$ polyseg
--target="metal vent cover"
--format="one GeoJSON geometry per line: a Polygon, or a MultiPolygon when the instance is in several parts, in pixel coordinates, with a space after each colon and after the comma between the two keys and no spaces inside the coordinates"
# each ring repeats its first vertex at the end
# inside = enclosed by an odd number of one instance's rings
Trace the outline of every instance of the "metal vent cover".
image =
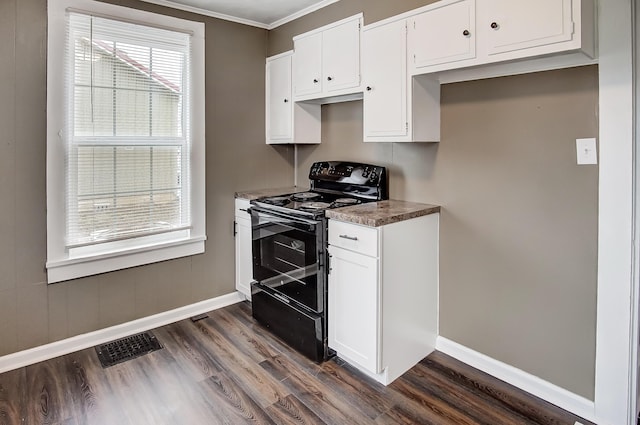
{"type": "Polygon", "coordinates": [[[139,334],[123,338],[107,343],[95,347],[96,352],[103,368],[105,368],[130,360],[163,348],[152,332],[148,331],[139,334]]]}

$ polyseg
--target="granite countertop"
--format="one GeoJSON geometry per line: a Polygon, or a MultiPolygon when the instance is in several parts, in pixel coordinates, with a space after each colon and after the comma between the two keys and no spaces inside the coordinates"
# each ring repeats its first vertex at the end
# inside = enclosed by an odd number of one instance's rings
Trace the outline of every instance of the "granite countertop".
{"type": "Polygon", "coordinates": [[[377,227],[430,214],[440,212],[440,206],[435,205],[395,200],[385,200],[387,201],[372,202],[354,206],[350,206],[327,210],[325,215],[329,218],[341,221],[364,225],[371,227],[377,227]]]}
{"type": "Polygon", "coordinates": [[[234,194],[236,198],[251,200],[257,199],[263,197],[272,196],[276,196],[293,193],[300,192],[304,192],[309,190],[308,188],[291,186],[291,187],[278,188],[274,188],[255,190],[239,191],[234,194]]]}

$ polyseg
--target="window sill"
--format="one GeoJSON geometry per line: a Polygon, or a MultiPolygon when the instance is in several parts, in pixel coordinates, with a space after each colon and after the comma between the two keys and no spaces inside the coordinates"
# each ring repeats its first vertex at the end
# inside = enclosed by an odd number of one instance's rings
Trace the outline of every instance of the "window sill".
{"type": "Polygon", "coordinates": [[[130,249],[125,249],[97,255],[65,259],[47,262],[46,266],[49,284],[118,270],[203,253],[206,236],[199,236],[186,239],[130,249]]]}

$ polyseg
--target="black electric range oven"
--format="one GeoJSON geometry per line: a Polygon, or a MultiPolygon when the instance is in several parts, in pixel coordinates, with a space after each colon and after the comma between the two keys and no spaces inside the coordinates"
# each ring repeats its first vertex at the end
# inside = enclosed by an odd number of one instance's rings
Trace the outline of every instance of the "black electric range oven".
{"type": "Polygon", "coordinates": [[[252,313],[254,318],[294,348],[313,360],[320,362],[328,358],[326,311],[328,267],[327,244],[327,221],[325,215],[327,209],[336,208],[387,199],[387,180],[385,167],[349,162],[326,161],[314,163],[309,171],[310,191],[257,199],[251,202],[253,275],[255,281],[252,285],[252,313]]]}

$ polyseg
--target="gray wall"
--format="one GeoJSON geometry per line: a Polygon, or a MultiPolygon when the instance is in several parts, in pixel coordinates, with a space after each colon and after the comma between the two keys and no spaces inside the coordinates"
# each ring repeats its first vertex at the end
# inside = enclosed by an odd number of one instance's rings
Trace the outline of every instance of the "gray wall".
{"type": "Polygon", "coordinates": [[[264,30],[176,11],[132,0],[115,2],[124,5],[206,22],[206,91],[207,241],[205,254],[47,286],[44,266],[46,259],[46,183],[45,179],[46,131],[46,0],[1,0],[0,5],[0,148],[0,355],[7,354],[232,292],[234,288],[233,199],[237,189],[289,186],[293,179],[292,151],[290,147],[275,148],[264,145],[264,64],[267,36],[264,30]]]}
{"type": "MultiPolygon", "coordinates": [[[[440,335],[593,400],[594,392],[595,358],[598,166],[576,166],[575,138],[597,136],[598,79],[597,67],[593,66],[442,86],[442,141],[438,144],[366,144],[362,142],[362,101],[322,106],[322,145],[299,147],[298,181],[305,182],[310,164],[315,160],[338,159],[365,161],[386,165],[390,170],[390,197],[442,205],[440,239],[440,335]]],[[[291,36],[362,11],[367,24],[428,2],[343,0],[275,30],[269,33],[269,56],[292,48],[291,36]]]]}
{"type": "MultiPolygon", "coordinates": [[[[305,182],[310,162],[322,159],[350,159],[384,164],[390,168],[390,193],[393,198],[442,204],[440,321],[441,335],[592,399],[594,384],[597,223],[597,166],[575,166],[574,138],[594,136],[597,132],[597,68],[588,67],[442,86],[442,142],[438,144],[362,144],[362,102],[323,106],[323,144],[299,147],[298,181],[305,182]]],[[[364,10],[366,24],[420,6],[431,1],[344,0],[270,32],[163,8],[132,0],[117,3],[206,22],[207,82],[207,240],[206,254],[49,286],[45,285],[46,235],[45,129],[46,123],[46,0],[2,0],[0,8],[0,166],[0,355],[138,318],[233,291],[233,193],[237,190],[290,185],[293,179],[291,148],[264,146],[264,52],[270,55],[292,48],[291,36],[364,10]]]]}

